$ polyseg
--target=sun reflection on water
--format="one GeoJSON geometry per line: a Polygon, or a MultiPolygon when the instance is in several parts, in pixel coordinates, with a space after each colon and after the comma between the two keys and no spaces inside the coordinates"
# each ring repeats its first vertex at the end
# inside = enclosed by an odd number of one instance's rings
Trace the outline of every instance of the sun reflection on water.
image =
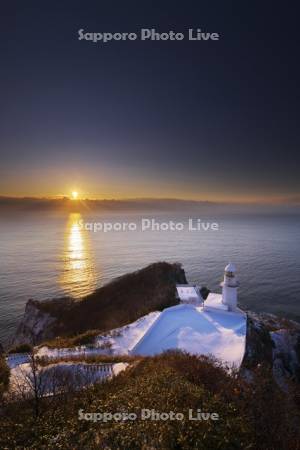
{"type": "Polygon", "coordinates": [[[79,222],[82,217],[80,213],[71,213],[68,219],[64,237],[64,248],[62,256],[63,266],[63,270],[60,279],[60,284],[65,293],[75,298],[80,298],[92,292],[96,286],[96,282],[94,260],[90,245],[89,237],[86,231],[81,229],[79,222]]]}

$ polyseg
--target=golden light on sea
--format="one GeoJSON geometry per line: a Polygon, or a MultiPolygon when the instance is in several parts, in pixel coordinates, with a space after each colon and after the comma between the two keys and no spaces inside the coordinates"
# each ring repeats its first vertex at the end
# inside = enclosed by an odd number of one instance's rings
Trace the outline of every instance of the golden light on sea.
{"type": "Polygon", "coordinates": [[[80,225],[80,221],[82,217],[80,213],[71,213],[69,216],[64,236],[64,247],[62,255],[63,266],[60,278],[60,284],[66,294],[76,298],[80,298],[92,292],[96,287],[96,282],[94,260],[91,249],[88,231],[82,229],[80,225]]]}

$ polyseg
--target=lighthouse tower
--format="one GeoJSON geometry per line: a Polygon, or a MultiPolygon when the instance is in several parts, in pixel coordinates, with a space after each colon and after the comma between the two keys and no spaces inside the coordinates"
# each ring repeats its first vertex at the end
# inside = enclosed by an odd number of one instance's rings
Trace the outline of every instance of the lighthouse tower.
{"type": "Polygon", "coordinates": [[[222,288],[222,303],[228,306],[228,309],[231,311],[237,309],[237,290],[239,284],[236,277],[236,268],[234,264],[230,263],[225,267],[224,280],[221,284],[222,288]]]}

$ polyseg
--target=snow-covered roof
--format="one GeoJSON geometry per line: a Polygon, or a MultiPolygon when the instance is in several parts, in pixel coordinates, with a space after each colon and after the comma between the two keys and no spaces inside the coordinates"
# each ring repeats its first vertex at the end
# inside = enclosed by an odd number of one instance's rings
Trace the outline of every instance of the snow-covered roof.
{"type": "Polygon", "coordinates": [[[209,308],[220,309],[218,310],[228,311],[228,305],[223,304],[222,300],[222,296],[221,294],[213,293],[209,293],[209,294],[206,300],[205,301],[205,309],[209,308]]]}
{"type": "Polygon", "coordinates": [[[192,285],[184,284],[186,285],[176,285],[176,287],[179,298],[182,302],[193,301],[198,301],[202,302],[203,301],[202,296],[201,296],[199,287],[192,285]]]}

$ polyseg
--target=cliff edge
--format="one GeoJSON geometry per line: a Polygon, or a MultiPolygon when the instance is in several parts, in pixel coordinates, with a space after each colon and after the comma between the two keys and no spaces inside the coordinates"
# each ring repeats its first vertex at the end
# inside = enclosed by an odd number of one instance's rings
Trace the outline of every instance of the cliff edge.
{"type": "Polygon", "coordinates": [[[159,262],[150,265],[138,271],[121,276],[87,296],[80,301],[76,301],[70,298],[64,298],[41,301],[29,300],[26,305],[24,315],[19,325],[13,341],[14,344],[25,343],[30,343],[35,345],[58,336],[71,336],[91,330],[100,330],[101,332],[125,325],[154,310],[160,310],[178,303],[176,292],[176,283],[183,284],[187,282],[184,271],[179,263],[172,264],[164,262],[159,262]]]}

